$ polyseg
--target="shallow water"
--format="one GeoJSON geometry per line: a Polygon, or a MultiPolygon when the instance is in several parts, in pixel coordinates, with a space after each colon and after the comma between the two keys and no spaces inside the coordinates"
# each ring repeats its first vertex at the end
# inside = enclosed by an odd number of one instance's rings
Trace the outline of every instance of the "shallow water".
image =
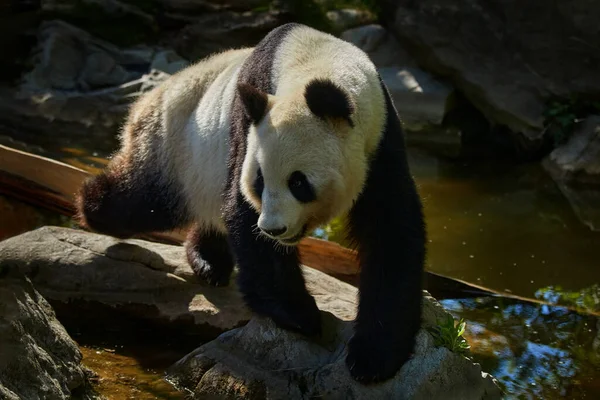
{"type": "MultiPolygon", "coordinates": [[[[532,298],[537,297],[552,302],[568,304],[589,311],[600,312],[600,288],[592,286],[600,281],[600,235],[592,232],[577,220],[569,205],[548,176],[538,164],[516,166],[499,162],[489,163],[445,161],[411,148],[410,163],[423,198],[429,234],[428,270],[497,290],[532,298]]],[[[598,320],[594,317],[567,311],[562,308],[498,298],[443,300],[442,304],[457,316],[467,319],[467,336],[472,346],[474,360],[481,363],[484,370],[496,376],[507,391],[507,398],[600,398],[600,344],[598,320]]],[[[127,354],[128,348],[105,350],[86,345],[82,347],[86,363],[105,377],[100,383],[101,391],[122,398],[177,398],[161,380],[162,372],[176,357],[150,367],[142,360],[149,354],[162,354],[157,344],[127,354]]],[[[26,143],[0,135],[0,143],[62,161],[94,172],[104,165],[112,149],[109,144],[97,152],[48,142],[36,147],[29,137],[26,143]]],[[[335,240],[338,235],[334,228],[330,239],[335,240]]]]}
{"type": "MultiPolygon", "coordinates": [[[[141,361],[139,355],[133,355],[128,352],[129,348],[85,346],[79,346],[83,356],[82,363],[97,374],[97,382],[94,387],[100,394],[111,400],[150,400],[185,399],[184,393],[178,391],[169,383],[163,379],[163,372],[172,362],[167,363],[165,359],[152,360],[149,365],[147,360],[141,361]]],[[[150,355],[160,353],[163,349],[151,348],[146,348],[143,354],[150,355]]]]}

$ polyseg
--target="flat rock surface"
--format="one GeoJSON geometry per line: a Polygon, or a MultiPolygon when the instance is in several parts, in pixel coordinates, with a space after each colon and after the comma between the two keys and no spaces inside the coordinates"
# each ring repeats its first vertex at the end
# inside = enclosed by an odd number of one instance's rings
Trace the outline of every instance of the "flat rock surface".
{"type": "MultiPolygon", "coordinates": [[[[250,319],[250,313],[244,305],[235,283],[225,287],[215,288],[198,281],[187,263],[182,246],[174,246],[133,239],[123,241],[110,237],[73,229],[54,227],[44,227],[0,242],[0,266],[10,270],[18,270],[29,277],[38,291],[53,304],[60,303],[77,313],[82,305],[96,304],[118,310],[123,314],[153,322],[173,324],[177,322],[185,329],[204,334],[209,340],[225,331],[244,324],[250,319]]],[[[309,268],[304,268],[308,288],[315,297],[320,308],[334,313],[344,320],[354,319],[355,294],[341,290],[343,283],[309,268]]]]}
{"type": "Polygon", "coordinates": [[[91,399],[96,398],[90,387],[87,374],[80,364],[82,356],[77,346],[56,318],[53,310],[46,300],[36,291],[28,280],[7,268],[0,266],[0,398],[9,400],[66,399],[91,399]]]}

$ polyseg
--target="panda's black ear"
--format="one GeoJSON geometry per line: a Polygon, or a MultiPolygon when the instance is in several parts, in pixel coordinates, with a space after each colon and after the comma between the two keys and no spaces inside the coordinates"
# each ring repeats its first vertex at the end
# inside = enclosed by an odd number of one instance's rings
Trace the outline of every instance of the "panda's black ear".
{"type": "Polygon", "coordinates": [[[351,118],[354,108],[347,93],[331,81],[327,79],[314,79],[306,87],[304,95],[308,106],[312,113],[321,118],[340,118],[348,121],[351,127],[353,125],[351,118]]]}
{"type": "Polygon", "coordinates": [[[256,124],[263,118],[266,113],[268,102],[268,95],[265,93],[246,83],[238,83],[237,87],[246,113],[253,123],[256,124]]]}

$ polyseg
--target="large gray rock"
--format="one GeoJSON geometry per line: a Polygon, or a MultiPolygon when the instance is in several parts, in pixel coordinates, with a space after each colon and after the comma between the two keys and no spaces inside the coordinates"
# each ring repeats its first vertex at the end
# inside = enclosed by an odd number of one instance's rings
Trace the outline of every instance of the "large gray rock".
{"type": "Polygon", "coordinates": [[[56,318],[53,310],[46,300],[34,289],[29,281],[9,271],[6,267],[0,266],[0,398],[8,400],[69,399],[90,399],[97,398],[88,379],[90,373],[81,366],[82,355],[77,346],[56,318]]]}
{"type": "MultiPolygon", "coordinates": [[[[13,127],[17,131],[36,132],[54,136],[57,130],[67,137],[75,137],[84,140],[94,137],[107,141],[114,138],[123,122],[131,102],[143,93],[157,86],[170,75],[189,64],[172,50],[142,46],[134,48],[122,49],[96,37],[79,28],[58,20],[41,22],[37,34],[38,42],[29,61],[33,67],[23,75],[19,88],[3,88],[0,92],[0,123],[4,126],[13,127]]],[[[104,145],[102,140],[97,140],[99,148],[104,145]]]]}
{"type": "MultiPolygon", "coordinates": [[[[352,323],[329,313],[323,313],[324,336],[318,341],[312,341],[298,334],[280,329],[270,319],[254,318],[246,326],[228,332],[200,347],[173,365],[167,372],[168,379],[179,387],[192,392],[195,398],[246,399],[305,399],[309,398],[330,399],[462,399],[501,399],[501,393],[494,379],[482,371],[480,366],[444,347],[435,347],[433,338],[425,329],[446,318],[447,314],[438,303],[425,292],[424,301],[423,327],[419,333],[414,357],[404,365],[395,377],[381,384],[368,386],[360,385],[352,379],[345,364],[346,344],[352,334],[352,323]]],[[[335,295],[356,296],[356,289],[349,285],[336,283],[335,295]]],[[[321,280],[333,283],[333,278],[324,275],[321,280]]]]}
{"type": "MultiPolygon", "coordinates": [[[[227,287],[216,288],[198,281],[186,260],[183,247],[138,240],[119,240],[106,236],[66,228],[44,227],[0,242],[0,266],[8,270],[17,270],[29,276],[38,291],[46,298],[61,309],[84,318],[90,307],[139,319],[153,324],[179,326],[187,332],[195,333],[206,339],[212,339],[222,332],[245,324],[251,317],[234,282],[227,287]]],[[[349,320],[354,318],[353,306],[355,299],[351,294],[336,290],[339,281],[324,282],[321,274],[309,268],[304,268],[308,288],[313,293],[320,308],[337,314],[349,320]]]]}
{"type": "Polygon", "coordinates": [[[570,203],[579,219],[592,230],[600,232],[600,116],[591,116],[581,122],[573,134],[565,144],[557,148],[544,160],[543,165],[553,178],[562,192],[570,203]]]}
{"type": "Polygon", "coordinates": [[[543,132],[545,102],[549,97],[577,95],[594,98],[600,97],[600,24],[600,8],[595,0],[560,0],[553,2],[542,0],[521,1],[517,0],[430,0],[416,1],[408,0],[390,1],[382,1],[382,15],[398,38],[411,49],[411,53],[428,70],[448,78],[493,122],[507,126],[515,132],[521,132],[533,147],[543,132]]]}
{"type": "Polygon", "coordinates": [[[409,131],[414,132],[437,130],[441,125],[445,116],[451,107],[453,88],[449,85],[439,80],[421,69],[413,58],[397,41],[392,35],[379,25],[372,24],[349,30],[342,33],[341,38],[356,45],[367,53],[379,70],[380,74],[391,94],[404,127],[409,131]]]}

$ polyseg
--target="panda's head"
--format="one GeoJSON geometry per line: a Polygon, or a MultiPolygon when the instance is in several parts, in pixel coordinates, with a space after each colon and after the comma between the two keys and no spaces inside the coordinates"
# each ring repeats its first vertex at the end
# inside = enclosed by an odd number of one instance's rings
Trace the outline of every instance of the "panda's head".
{"type": "Polygon", "coordinates": [[[238,89],[246,114],[252,122],[248,133],[247,148],[241,172],[241,189],[244,196],[259,213],[258,226],[261,233],[285,245],[294,246],[306,235],[338,214],[350,208],[362,188],[366,173],[365,146],[364,137],[355,131],[355,103],[347,93],[329,80],[317,79],[284,96],[268,95],[246,84],[239,84],[238,89]]]}

